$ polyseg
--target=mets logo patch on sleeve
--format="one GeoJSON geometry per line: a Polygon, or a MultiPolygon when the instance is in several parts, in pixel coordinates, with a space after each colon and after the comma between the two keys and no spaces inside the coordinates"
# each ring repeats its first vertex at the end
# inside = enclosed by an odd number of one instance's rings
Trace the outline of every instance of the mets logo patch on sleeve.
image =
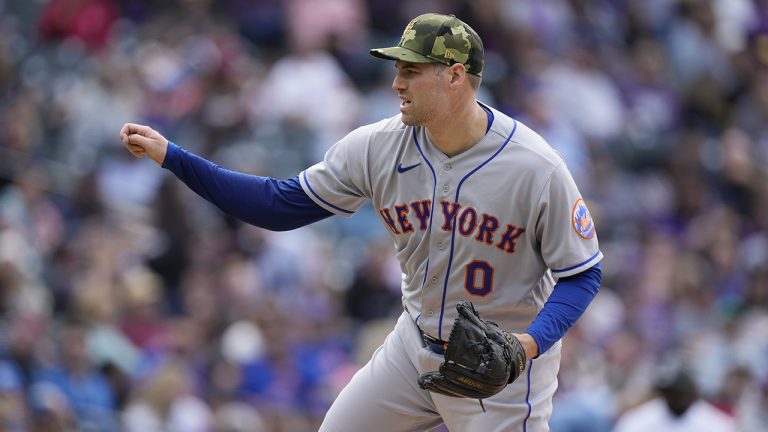
{"type": "Polygon", "coordinates": [[[595,226],[591,215],[583,199],[579,198],[574,204],[572,214],[572,223],[575,230],[582,238],[587,239],[593,238],[595,234],[595,226]]]}

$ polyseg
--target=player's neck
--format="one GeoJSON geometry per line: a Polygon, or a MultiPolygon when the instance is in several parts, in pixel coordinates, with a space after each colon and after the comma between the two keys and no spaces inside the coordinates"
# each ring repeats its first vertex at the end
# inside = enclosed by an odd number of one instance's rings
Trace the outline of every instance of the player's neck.
{"type": "Polygon", "coordinates": [[[472,103],[464,104],[463,109],[455,111],[449,116],[441,117],[446,120],[432,125],[426,125],[427,133],[430,140],[439,150],[449,157],[455,156],[467,150],[472,147],[485,135],[487,128],[488,117],[485,111],[474,99],[472,103]]]}

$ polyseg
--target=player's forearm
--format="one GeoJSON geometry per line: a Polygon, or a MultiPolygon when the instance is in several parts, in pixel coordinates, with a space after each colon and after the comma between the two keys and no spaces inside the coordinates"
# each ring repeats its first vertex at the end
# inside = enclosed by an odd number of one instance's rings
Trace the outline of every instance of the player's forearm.
{"type": "Polygon", "coordinates": [[[279,180],[267,177],[249,175],[224,169],[205,159],[184,150],[170,142],[162,166],[172,172],[191,189],[227,213],[245,222],[267,229],[278,231],[294,229],[328,217],[331,213],[315,204],[302,190],[297,179],[279,180]]]}
{"type": "Polygon", "coordinates": [[[589,269],[576,275],[558,280],[552,293],[539,314],[527,330],[528,334],[534,339],[538,347],[538,354],[544,353],[553,345],[564,336],[568,329],[573,326],[599,291],[602,274],[599,263],[589,269]]]}

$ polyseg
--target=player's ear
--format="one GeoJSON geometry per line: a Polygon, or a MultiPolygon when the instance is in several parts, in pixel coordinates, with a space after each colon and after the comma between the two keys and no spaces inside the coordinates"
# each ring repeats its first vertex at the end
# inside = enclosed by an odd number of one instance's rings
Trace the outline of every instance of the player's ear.
{"type": "Polygon", "coordinates": [[[467,80],[467,73],[466,69],[464,65],[459,63],[456,63],[447,68],[450,75],[451,85],[459,85],[467,80]]]}

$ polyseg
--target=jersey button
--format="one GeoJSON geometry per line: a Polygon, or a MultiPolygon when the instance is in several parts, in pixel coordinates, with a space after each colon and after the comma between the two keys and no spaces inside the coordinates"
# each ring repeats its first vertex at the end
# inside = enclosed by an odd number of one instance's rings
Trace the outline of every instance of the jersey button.
{"type": "Polygon", "coordinates": [[[447,185],[444,185],[442,189],[443,189],[444,192],[448,192],[450,188],[449,189],[449,185],[445,184],[447,185]]]}
{"type": "Polygon", "coordinates": [[[449,171],[452,169],[452,165],[447,163],[443,166],[444,170],[449,171]]]}
{"type": "Polygon", "coordinates": [[[429,310],[428,312],[428,316],[432,316],[434,315],[434,311],[433,310],[429,310]]]}
{"type": "Polygon", "coordinates": [[[437,242],[437,247],[442,250],[444,247],[444,243],[440,241],[441,242],[437,242]]]}
{"type": "Polygon", "coordinates": [[[438,279],[436,278],[438,277],[434,276],[430,279],[430,282],[434,284],[435,283],[436,283],[438,279]]]}

